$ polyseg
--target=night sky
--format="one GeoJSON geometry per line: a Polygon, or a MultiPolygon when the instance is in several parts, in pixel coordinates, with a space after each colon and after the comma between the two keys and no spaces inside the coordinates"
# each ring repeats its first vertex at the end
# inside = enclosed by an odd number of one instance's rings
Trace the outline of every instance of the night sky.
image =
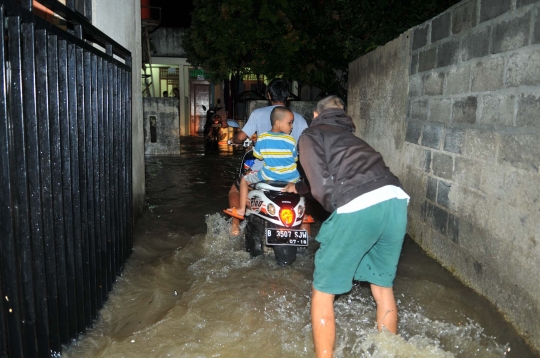
{"type": "Polygon", "coordinates": [[[162,7],[161,13],[162,19],[161,26],[166,27],[182,27],[186,28],[190,26],[191,20],[191,13],[193,10],[193,5],[191,0],[150,0],[151,6],[156,7],[162,7]]]}

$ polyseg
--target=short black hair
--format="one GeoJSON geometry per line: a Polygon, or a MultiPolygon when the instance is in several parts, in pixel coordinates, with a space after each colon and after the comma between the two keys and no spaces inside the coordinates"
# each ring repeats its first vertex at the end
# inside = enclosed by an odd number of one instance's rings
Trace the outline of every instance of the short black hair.
{"type": "Polygon", "coordinates": [[[289,109],[285,107],[281,106],[276,106],[272,111],[270,116],[271,124],[273,127],[275,123],[275,122],[283,119],[285,115],[285,113],[289,113],[293,115],[294,116],[293,112],[289,109]]]}
{"type": "Polygon", "coordinates": [[[276,102],[285,102],[288,98],[290,96],[290,92],[289,83],[285,80],[281,78],[276,78],[271,81],[268,85],[268,92],[271,98],[271,101],[276,102]]]}

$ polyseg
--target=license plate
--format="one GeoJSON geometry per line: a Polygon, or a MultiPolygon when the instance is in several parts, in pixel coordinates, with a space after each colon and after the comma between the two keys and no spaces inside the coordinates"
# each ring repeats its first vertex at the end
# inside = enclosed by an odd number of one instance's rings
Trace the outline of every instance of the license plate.
{"type": "Polygon", "coordinates": [[[266,231],[266,241],[268,245],[279,245],[302,246],[308,246],[308,234],[306,230],[281,229],[269,228],[266,231]]]}
{"type": "Polygon", "coordinates": [[[223,126],[220,124],[212,124],[212,127],[215,128],[220,128],[223,126]]]}

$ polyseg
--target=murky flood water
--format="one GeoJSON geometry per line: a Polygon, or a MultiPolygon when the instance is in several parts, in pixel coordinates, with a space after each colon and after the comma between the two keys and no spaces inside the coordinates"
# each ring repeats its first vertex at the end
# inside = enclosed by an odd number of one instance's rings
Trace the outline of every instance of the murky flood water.
{"type": "MultiPolygon", "coordinates": [[[[204,148],[196,142],[187,141],[182,157],[146,158],[147,210],[136,226],[134,251],[93,328],[63,352],[66,357],[314,357],[309,308],[314,253],[318,245],[313,241],[292,266],[279,267],[272,255],[251,259],[243,249],[241,240],[228,236],[228,219],[219,214],[227,205],[227,193],[240,160],[240,154],[226,153],[204,153],[204,148]]],[[[338,297],[336,301],[337,337],[335,352],[337,357],[533,357],[522,340],[487,301],[459,283],[409,239],[405,243],[395,285],[395,292],[400,312],[399,336],[377,332],[375,324],[375,305],[367,285],[357,284],[349,294],[338,297]]],[[[318,222],[313,228],[314,236],[324,215],[313,207],[313,213],[318,222]]]]}

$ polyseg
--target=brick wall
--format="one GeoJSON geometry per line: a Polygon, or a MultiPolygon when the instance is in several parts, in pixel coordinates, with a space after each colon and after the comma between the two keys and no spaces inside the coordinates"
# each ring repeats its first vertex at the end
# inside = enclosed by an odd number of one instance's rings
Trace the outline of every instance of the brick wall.
{"type": "Polygon", "coordinates": [[[399,38],[350,64],[349,95],[349,111],[359,128],[358,134],[382,152],[391,169],[398,174],[412,198],[409,213],[409,233],[425,249],[466,283],[491,300],[516,326],[534,347],[540,349],[540,168],[540,2],[523,0],[468,0],[457,4],[442,14],[406,32],[399,38]]]}

